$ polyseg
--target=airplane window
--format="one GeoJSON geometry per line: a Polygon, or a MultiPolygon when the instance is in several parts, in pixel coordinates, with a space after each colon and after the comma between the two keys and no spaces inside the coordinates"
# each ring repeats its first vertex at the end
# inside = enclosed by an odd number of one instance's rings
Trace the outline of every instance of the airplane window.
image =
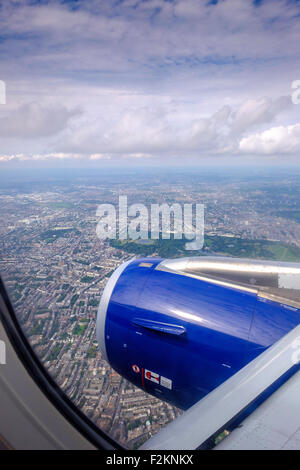
{"type": "MultiPolygon", "coordinates": [[[[256,171],[246,177],[244,173],[219,175],[217,171],[175,171],[171,174],[155,169],[147,172],[148,191],[144,187],[145,175],[139,171],[138,178],[132,169],[120,175],[119,170],[86,173],[76,170],[70,171],[67,177],[58,182],[55,172],[40,170],[34,173],[17,171],[2,178],[1,203],[1,271],[19,319],[36,353],[61,387],[81,410],[102,429],[121,443],[131,448],[137,448],[163,426],[182,413],[180,409],[156,398],[137,388],[114,371],[104,359],[99,349],[95,332],[97,312],[102,292],[113,271],[124,262],[135,257],[155,257],[179,259],[188,255],[196,256],[221,255],[257,259],[299,261],[300,248],[296,244],[298,225],[293,219],[296,209],[288,209],[297,205],[299,176],[287,171],[282,182],[282,171],[257,175],[256,171]],[[174,202],[188,193],[199,198],[208,206],[206,224],[210,229],[203,248],[195,252],[185,250],[185,241],[173,239],[143,240],[99,240],[96,230],[98,220],[96,213],[99,201],[114,202],[119,190],[131,192],[133,187],[132,203],[138,198],[146,206],[149,200],[154,202],[168,198],[174,202]],[[227,194],[227,198],[216,207],[215,201],[220,187],[222,195],[227,194]],[[292,217],[288,225],[289,241],[283,235],[287,217],[292,217]],[[235,204],[233,217],[228,210],[228,198],[235,204]],[[242,216],[253,220],[250,226],[241,220],[242,216]],[[285,204],[278,210],[277,202],[285,199],[285,204]],[[230,215],[231,220],[223,224],[230,215]],[[258,192],[264,196],[258,198],[258,192]]],[[[192,263],[189,271],[196,273],[192,263]]]]}
{"type": "MultiPolygon", "coordinates": [[[[115,241],[100,241],[96,233],[97,219],[95,215],[99,201],[114,201],[114,192],[125,185],[128,189],[138,181],[129,174],[121,177],[118,171],[108,171],[103,174],[82,176],[82,171],[71,171],[70,180],[66,179],[58,183],[54,173],[52,177],[41,170],[34,174],[14,172],[9,179],[2,179],[1,200],[2,239],[1,246],[1,272],[19,320],[37,355],[61,387],[80,409],[101,428],[122,444],[135,449],[162,427],[181,413],[179,409],[160,400],[135,387],[115,372],[103,358],[99,349],[95,333],[97,312],[102,292],[112,272],[124,261],[134,256],[134,249],[114,247],[115,241]]],[[[143,244],[138,243],[133,245],[142,254],[143,244]]],[[[153,247],[146,249],[146,255],[152,253],[153,247]]]]}
{"type": "Polygon", "coordinates": [[[299,52],[295,49],[300,2],[283,1],[290,14],[263,1],[249,1],[246,11],[241,2],[236,2],[234,16],[229,0],[208,2],[200,7],[198,1],[130,1],[112,2],[52,1],[32,2],[28,0],[0,5],[3,56],[0,72],[0,271],[19,321],[37,356],[67,396],[99,427],[127,448],[136,449],[297,324],[300,305],[300,239],[299,94],[299,52]],[[197,369],[198,339],[206,326],[209,330],[204,347],[206,361],[197,369]],[[288,317],[282,329],[279,320],[283,306],[288,317]],[[267,314],[264,305],[276,305],[267,314]],[[268,328],[264,328],[263,318],[268,318],[268,328]]]}

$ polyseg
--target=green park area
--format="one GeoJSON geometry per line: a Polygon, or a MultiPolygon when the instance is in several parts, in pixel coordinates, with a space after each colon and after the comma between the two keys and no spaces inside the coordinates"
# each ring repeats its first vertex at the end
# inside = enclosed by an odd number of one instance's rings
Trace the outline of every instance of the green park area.
{"type": "Polygon", "coordinates": [[[300,261],[300,248],[294,245],[290,245],[282,242],[261,239],[244,239],[236,237],[220,236],[205,236],[203,249],[194,251],[185,250],[185,240],[176,240],[172,239],[166,240],[153,240],[148,244],[142,244],[140,240],[111,240],[110,245],[118,249],[140,256],[156,256],[164,258],[173,258],[181,256],[219,255],[245,258],[260,259],[294,262],[300,261]]]}
{"type": "Polygon", "coordinates": [[[47,243],[51,243],[58,239],[58,238],[65,237],[69,236],[72,232],[73,235],[79,235],[80,231],[74,228],[61,228],[63,229],[58,229],[48,230],[44,232],[41,233],[41,239],[47,243]]]}

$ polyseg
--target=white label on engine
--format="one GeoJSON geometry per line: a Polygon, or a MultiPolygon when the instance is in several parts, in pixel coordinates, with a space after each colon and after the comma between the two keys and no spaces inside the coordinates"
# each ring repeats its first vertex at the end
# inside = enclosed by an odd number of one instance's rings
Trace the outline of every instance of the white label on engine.
{"type": "Polygon", "coordinates": [[[158,384],[159,384],[159,374],[152,372],[146,369],[145,370],[145,378],[149,380],[158,384]]]}
{"type": "Polygon", "coordinates": [[[172,380],[169,379],[162,376],[160,378],[160,385],[167,388],[171,390],[172,388],[172,380]]]}

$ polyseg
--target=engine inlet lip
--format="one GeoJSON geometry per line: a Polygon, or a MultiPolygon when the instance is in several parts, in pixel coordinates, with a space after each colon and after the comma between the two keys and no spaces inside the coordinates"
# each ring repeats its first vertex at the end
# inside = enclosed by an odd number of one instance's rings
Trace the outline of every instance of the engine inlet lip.
{"type": "Polygon", "coordinates": [[[107,312],[108,307],[112,293],[119,278],[128,265],[134,260],[131,257],[131,259],[121,264],[113,273],[110,277],[106,285],[101,298],[98,310],[96,324],[96,335],[98,342],[99,348],[105,361],[109,362],[107,355],[106,347],[105,328],[107,312]]]}

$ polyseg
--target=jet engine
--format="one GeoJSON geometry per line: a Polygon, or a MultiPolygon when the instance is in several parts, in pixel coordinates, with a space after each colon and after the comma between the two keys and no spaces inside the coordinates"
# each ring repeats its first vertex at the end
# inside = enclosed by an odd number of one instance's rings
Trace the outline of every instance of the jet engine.
{"type": "Polygon", "coordinates": [[[102,354],[114,370],[138,387],[157,397],[183,409],[188,408],[243,367],[288,332],[300,323],[300,265],[295,263],[285,263],[202,256],[203,257],[174,259],[147,258],[130,260],[119,266],[109,279],[102,296],[97,317],[97,337],[102,354]]]}

